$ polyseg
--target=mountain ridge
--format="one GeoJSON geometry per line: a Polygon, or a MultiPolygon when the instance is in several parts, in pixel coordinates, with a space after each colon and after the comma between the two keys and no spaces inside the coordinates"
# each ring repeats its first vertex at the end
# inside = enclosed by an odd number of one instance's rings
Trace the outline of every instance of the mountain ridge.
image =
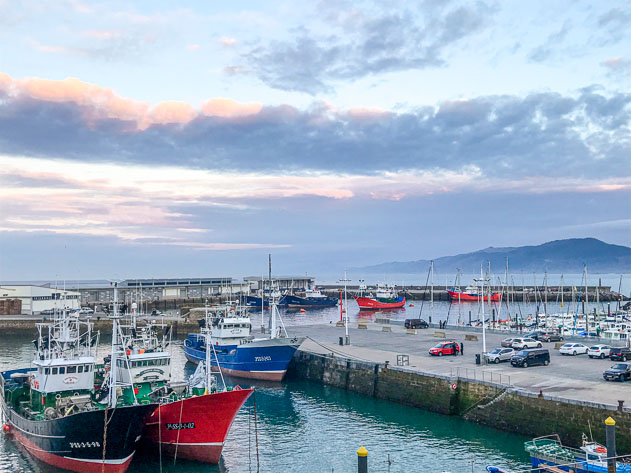
{"type": "MultiPolygon", "coordinates": [[[[434,259],[434,266],[442,272],[455,271],[459,268],[466,272],[474,272],[489,261],[492,267],[505,267],[507,257],[509,264],[509,270],[517,270],[541,272],[583,272],[583,266],[587,265],[588,271],[599,272],[631,272],[631,247],[606,243],[595,238],[588,237],[548,241],[539,245],[530,245],[518,247],[488,247],[477,251],[449,256],[444,256],[434,259]]],[[[367,273],[417,273],[426,271],[431,260],[419,259],[421,260],[388,262],[351,269],[355,271],[363,271],[367,273]]]]}

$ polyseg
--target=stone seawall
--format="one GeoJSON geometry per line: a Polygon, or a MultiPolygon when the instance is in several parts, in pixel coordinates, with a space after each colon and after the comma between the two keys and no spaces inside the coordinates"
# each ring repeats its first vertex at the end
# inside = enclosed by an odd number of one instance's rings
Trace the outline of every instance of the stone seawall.
{"type": "Polygon", "coordinates": [[[298,351],[289,368],[288,376],[315,381],[366,395],[447,415],[457,415],[466,420],[533,437],[557,433],[565,444],[580,447],[582,434],[590,435],[590,427],[595,441],[604,443],[604,420],[611,415],[616,421],[618,454],[631,453],[631,412],[627,409],[619,410],[612,406],[574,401],[522,391],[512,387],[498,384],[419,372],[402,367],[353,360],[335,356],[298,351]]]}

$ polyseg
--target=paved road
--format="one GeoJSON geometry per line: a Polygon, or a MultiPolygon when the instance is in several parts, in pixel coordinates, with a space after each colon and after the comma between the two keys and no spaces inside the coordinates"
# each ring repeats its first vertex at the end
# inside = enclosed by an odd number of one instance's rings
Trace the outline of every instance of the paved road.
{"type": "MultiPolygon", "coordinates": [[[[306,351],[325,353],[332,352],[375,362],[396,364],[397,354],[407,354],[410,358],[410,368],[437,374],[452,375],[459,369],[460,375],[510,385],[533,392],[576,400],[608,404],[618,406],[618,400],[629,400],[631,392],[631,382],[623,383],[605,382],[601,374],[614,363],[608,359],[589,359],[587,355],[563,356],[554,348],[556,343],[543,343],[544,347],[550,349],[551,365],[525,368],[514,368],[507,362],[496,365],[475,365],[475,353],[482,353],[482,336],[477,334],[479,341],[464,341],[465,332],[452,329],[442,330],[449,339],[464,343],[464,356],[433,357],[428,354],[429,348],[441,340],[434,337],[435,329],[417,330],[417,335],[407,334],[403,327],[391,326],[392,332],[382,332],[382,324],[367,323],[368,330],[349,329],[351,345],[341,347],[338,342],[339,337],[344,335],[344,329],[329,325],[317,325],[294,327],[295,332],[310,337],[301,348],[306,351]]],[[[504,336],[490,333],[487,337],[487,350],[499,347],[504,336]]]]}

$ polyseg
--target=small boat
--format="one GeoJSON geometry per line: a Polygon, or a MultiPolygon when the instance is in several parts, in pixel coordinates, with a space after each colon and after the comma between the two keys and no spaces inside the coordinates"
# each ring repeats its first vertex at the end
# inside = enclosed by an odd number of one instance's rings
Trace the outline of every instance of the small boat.
{"type": "Polygon", "coordinates": [[[360,310],[391,309],[401,308],[405,306],[406,298],[403,296],[398,296],[396,289],[394,285],[378,284],[376,290],[374,298],[371,294],[369,297],[359,296],[354,296],[354,298],[358,304],[360,310]]]}
{"type": "MultiPolygon", "coordinates": [[[[481,295],[477,292],[477,288],[474,286],[467,286],[464,291],[454,288],[447,291],[452,301],[467,302],[479,302],[481,299],[481,295]]],[[[484,299],[485,301],[494,302],[501,302],[501,293],[494,292],[489,295],[485,294],[484,299]]]]}
{"type": "Polygon", "coordinates": [[[290,361],[305,337],[289,337],[278,312],[277,301],[281,294],[275,290],[270,297],[271,313],[270,317],[271,327],[269,338],[254,338],[251,334],[252,325],[248,314],[230,305],[214,311],[214,316],[201,320],[202,334],[189,334],[184,343],[184,352],[188,361],[196,363],[207,358],[207,340],[211,339],[212,354],[210,364],[214,370],[219,370],[219,365],[224,373],[243,378],[279,381],[283,379],[290,361]],[[277,324],[276,319],[281,321],[282,329],[277,324]],[[206,325],[206,319],[211,326],[206,325]]]}
{"type": "MultiPolygon", "coordinates": [[[[555,434],[536,438],[531,441],[525,443],[525,450],[530,454],[532,466],[536,468],[540,466],[553,466],[562,471],[568,472],[572,471],[576,473],[607,473],[607,449],[603,446],[595,442],[587,442],[584,437],[583,446],[579,449],[573,448],[562,445],[559,436],[555,434]]],[[[616,467],[616,473],[631,473],[631,464],[617,462],[616,467]]]]}
{"type": "Polygon", "coordinates": [[[334,307],[338,304],[338,299],[329,297],[321,293],[321,291],[317,289],[306,289],[304,297],[287,294],[282,297],[279,302],[279,305],[284,305],[291,309],[314,308],[319,308],[334,307]]]}

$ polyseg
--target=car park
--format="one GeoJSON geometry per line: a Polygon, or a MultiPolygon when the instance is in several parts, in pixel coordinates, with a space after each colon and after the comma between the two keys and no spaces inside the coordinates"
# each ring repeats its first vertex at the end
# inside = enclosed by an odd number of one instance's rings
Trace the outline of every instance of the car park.
{"type": "Polygon", "coordinates": [[[560,354],[565,355],[570,355],[575,356],[579,354],[588,354],[588,347],[581,343],[565,343],[559,350],[560,354]]]}
{"type": "Polygon", "coordinates": [[[542,365],[547,366],[550,362],[550,354],[548,349],[538,349],[531,349],[521,350],[511,357],[511,366],[526,368],[530,366],[542,365]]]}
{"type": "Polygon", "coordinates": [[[631,379],[631,363],[617,363],[603,373],[603,379],[610,381],[623,381],[631,379]]]}
{"type": "Polygon", "coordinates": [[[631,348],[627,347],[612,347],[610,351],[610,359],[616,361],[627,361],[631,360],[631,348]]]}
{"type": "Polygon", "coordinates": [[[460,351],[460,347],[458,343],[454,341],[445,341],[437,344],[429,349],[429,354],[434,356],[453,355],[458,355],[460,351]]]}
{"type": "Polygon", "coordinates": [[[597,358],[604,359],[610,355],[611,347],[608,345],[602,344],[598,344],[590,347],[589,346],[588,353],[589,358],[597,358]]]}
{"type": "Polygon", "coordinates": [[[512,344],[512,348],[516,350],[534,348],[540,348],[543,346],[541,342],[531,338],[514,338],[512,344]]]}
{"type": "Polygon", "coordinates": [[[497,348],[488,353],[484,353],[484,357],[487,363],[493,363],[497,364],[503,361],[510,361],[515,352],[512,348],[502,347],[504,348],[497,348]]]}
{"type": "Polygon", "coordinates": [[[421,328],[419,329],[429,328],[429,325],[425,320],[421,319],[406,319],[404,325],[406,329],[414,329],[421,328]]]}
{"type": "Polygon", "coordinates": [[[512,347],[512,342],[516,339],[512,338],[507,338],[503,340],[502,339],[501,345],[502,347],[506,347],[508,348],[512,347]]]}

